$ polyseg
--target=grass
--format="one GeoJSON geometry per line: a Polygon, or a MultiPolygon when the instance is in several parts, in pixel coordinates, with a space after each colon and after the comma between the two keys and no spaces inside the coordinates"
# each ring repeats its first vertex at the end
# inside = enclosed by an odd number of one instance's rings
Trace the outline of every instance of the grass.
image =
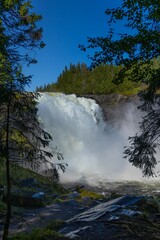
{"type": "MultiPolygon", "coordinates": [[[[43,199],[47,202],[44,203],[47,204],[54,201],[55,200],[51,197],[55,194],[60,195],[66,193],[66,191],[61,185],[56,182],[53,182],[50,178],[40,175],[37,173],[33,171],[19,166],[13,165],[12,165],[10,169],[11,171],[11,176],[12,206],[12,215],[16,216],[17,218],[21,216],[24,210],[23,205],[23,201],[26,201],[28,195],[31,195],[36,192],[41,191],[45,192],[47,199],[43,199]],[[34,178],[35,182],[35,185],[27,187],[23,187],[21,183],[22,180],[27,178],[34,178]],[[16,205],[14,204],[14,200],[18,204],[16,205]],[[19,203],[22,202],[22,204],[19,203]]],[[[51,221],[47,226],[47,227],[39,229],[34,229],[31,233],[27,233],[27,234],[22,232],[10,237],[9,239],[16,240],[41,240],[68,239],[57,233],[56,229],[63,223],[59,221],[51,221]]],[[[6,174],[4,162],[1,159],[0,164],[0,184],[6,186],[6,174]]],[[[0,201],[0,221],[3,222],[5,213],[6,213],[6,206],[5,202],[0,201]]],[[[5,194],[4,192],[3,201],[5,198],[5,194]]],[[[27,199],[28,203],[29,205],[29,199],[28,201],[27,199]]]]}
{"type": "MultiPolygon", "coordinates": [[[[34,178],[37,183],[36,187],[39,188],[41,188],[51,193],[55,193],[59,194],[61,193],[65,193],[65,189],[59,184],[58,183],[53,181],[51,178],[43,176],[29,169],[27,169],[17,165],[11,165],[10,170],[11,182],[12,188],[17,189],[21,188],[21,190],[25,190],[25,188],[20,187],[20,183],[22,179],[29,178],[34,178]]],[[[5,165],[3,161],[1,159],[0,162],[0,184],[4,185],[5,187],[6,183],[6,176],[5,165]]],[[[30,189],[31,191],[33,190],[31,189],[30,189]]]]}
{"type": "MultiPolygon", "coordinates": [[[[11,198],[12,204],[13,206],[26,207],[39,207],[47,205],[53,202],[54,200],[54,195],[60,195],[66,193],[66,191],[61,185],[56,182],[54,182],[51,178],[40,175],[37,173],[29,169],[27,169],[17,165],[12,165],[10,166],[11,186],[11,198]],[[22,180],[27,178],[32,178],[35,180],[35,184],[31,184],[31,186],[26,186],[25,188],[22,184],[22,180]],[[45,194],[44,198],[40,199],[31,199],[33,194],[39,192],[44,192],[45,194]]],[[[4,161],[0,160],[0,184],[6,186],[6,174],[4,161]]],[[[5,203],[6,199],[6,188],[3,195],[3,200],[5,203]]],[[[3,210],[1,206],[0,207],[0,215],[3,211],[3,210]]]]}
{"type": "Polygon", "coordinates": [[[60,240],[58,239],[64,240],[69,238],[65,237],[62,235],[58,233],[54,230],[46,229],[47,228],[42,228],[40,229],[35,229],[30,233],[19,233],[9,238],[9,240],[60,240]]]}

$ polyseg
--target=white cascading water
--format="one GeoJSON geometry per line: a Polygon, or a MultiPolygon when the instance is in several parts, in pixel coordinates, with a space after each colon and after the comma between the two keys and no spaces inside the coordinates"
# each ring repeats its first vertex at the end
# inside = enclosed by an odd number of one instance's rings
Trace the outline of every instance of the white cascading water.
{"type": "Polygon", "coordinates": [[[60,178],[62,182],[67,181],[85,181],[94,183],[97,179],[116,180],[135,180],[143,178],[140,171],[129,164],[127,160],[123,158],[124,146],[128,144],[127,140],[129,136],[133,136],[137,131],[137,122],[135,114],[136,107],[131,104],[126,108],[125,112],[122,112],[123,120],[117,118],[118,124],[113,126],[107,124],[103,119],[102,111],[98,104],[94,100],[81,97],[77,97],[74,95],[66,95],[58,93],[43,93],[39,99],[38,112],[40,119],[44,126],[45,130],[53,136],[53,140],[52,144],[54,148],[57,146],[58,150],[64,155],[64,163],[68,164],[65,173],[60,173],[60,178]]]}

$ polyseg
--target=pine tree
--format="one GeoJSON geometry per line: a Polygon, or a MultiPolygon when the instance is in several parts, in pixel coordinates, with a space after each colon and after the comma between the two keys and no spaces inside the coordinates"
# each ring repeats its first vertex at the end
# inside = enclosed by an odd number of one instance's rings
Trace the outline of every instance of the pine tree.
{"type": "MultiPolygon", "coordinates": [[[[49,134],[42,129],[37,119],[36,112],[37,112],[36,105],[36,101],[38,97],[38,93],[25,93],[25,86],[31,82],[31,76],[25,76],[23,73],[23,64],[29,65],[37,61],[30,55],[28,55],[28,50],[30,51],[36,48],[43,48],[45,44],[41,41],[42,35],[42,29],[37,27],[37,23],[41,18],[41,16],[31,12],[32,6],[30,0],[0,0],[0,97],[0,109],[1,113],[0,122],[0,149],[1,159],[6,162],[7,201],[7,210],[4,228],[3,239],[7,239],[11,214],[11,193],[10,170],[10,165],[19,163],[26,162],[36,170],[41,164],[49,165],[55,170],[55,166],[48,160],[54,156],[50,151],[43,149],[50,144],[49,143],[52,138],[49,134]]],[[[60,165],[62,168],[64,171],[64,166],[60,165]]],[[[58,155],[59,159],[62,155],[58,155]]]]}
{"type": "Polygon", "coordinates": [[[81,44],[80,48],[85,51],[89,48],[95,49],[92,57],[91,55],[92,63],[92,68],[103,63],[113,63],[117,65],[122,65],[123,67],[115,80],[118,83],[123,82],[125,78],[131,81],[143,83],[146,87],[139,95],[142,102],[140,109],[146,112],[146,115],[140,124],[141,132],[130,138],[130,146],[125,151],[125,155],[133,165],[141,169],[144,176],[155,176],[155,168],[158,162],[156,152],[160,145],[160,99],[159,95],[160,81],[160,66],[154,66],[155,59],[158,59],[160,55],[160,5],[159,0],[123,0],[121,5],[116,8],[106,10],[106,13],[109,17],[108,25],[110,26],[110,31],[106,37],[88,38],[88,46],[86,47],[81,44]],[[125,25],[123,29],[127,31],[123,33],[116,33],[114,29],[116,21],[121,21],[125,25]],[[99,50],[95,51],[96,47],[99,50]]]}

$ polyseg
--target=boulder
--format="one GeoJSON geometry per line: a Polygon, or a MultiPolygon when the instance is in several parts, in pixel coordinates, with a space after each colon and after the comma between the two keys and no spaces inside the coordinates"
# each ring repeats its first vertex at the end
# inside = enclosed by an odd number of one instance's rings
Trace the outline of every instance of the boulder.
{"type": "Polygon", "coordinates": [[[41,199],[45,197],[45,193],[43,192],[39,192],[32,195],[33,200],[34,199],[41,199]]]}
{"type": "Polygon", "coordinates": [[[124,196],[117,198],[104,203],[101,203],[92,208],[91,208],[83,213],[80,214],[69,220],[68,221],[68,222],[79,221],[93,221],[98,220],[103,218],[104,221],[104,219],[108,220],[111,216],[113,213],[114,215],[116,214],[120,215],[121,214],[123,215],[125,213],[124,210],[128,209],[128,213],[126,212],[127,215],[129,215],[129,209],[130,211],[130,215],[133,215],[132,216],[138,213],[137,208],[141,205],[143,206],[144,203],[146,203],[146,201],[145,197],[141,196],[136,197],[128,196],[124,196]],[[136,212],[134,214],[134,210],[133,210],[134,208],[136,212]],[[132,210],[132,214],[131,214],[131,210],[132,210]]]}
{"type": "MultiPolygon", "coordinates": [[[[140,196],[122,196],[110,201],[98,204],[95,206],[81,213],[66,221],[64,227],[59,231],[71,239],[90,239],[107,240],[105,239],[111,240],[114,236],[120,232],[123,234],[124,229],[122,227],[120,230],[119,226],[126,221],[126,224],[131,223],[128,225],[132,227],[132,223],[136,223],[138,221],[144,221],[146,224],[146,213],[150,207],[151,201],[150,197],[140,196]]],[[[156,215],[156,221],[158,219],[159,215],[156,215]]],[[[119,239],[118,237],[114,239],[119,239]]],[[[137,239],[136,237],[132,239],[137,239]]],[[[122,239],[124,238],[119,238],[122,239]]]]}
{"type": "MultiPolygon", "coordinates": [[[[44,202],[45,198],[45,194],[43,192],[39,192],[35,193],[25,190],[12,190],[11,193],[11,202],[13,206],[25,207],[26,208],[32,208],[41,207],[45,205],[44,202]]],[[[7,201],[7,197],[5,194],[3,197],[3,201],[5,202],[7,201]]]]}

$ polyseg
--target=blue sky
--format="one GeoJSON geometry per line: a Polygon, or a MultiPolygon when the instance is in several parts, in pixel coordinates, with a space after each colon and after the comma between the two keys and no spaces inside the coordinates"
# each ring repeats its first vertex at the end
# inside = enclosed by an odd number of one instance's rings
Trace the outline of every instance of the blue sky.
{"type": "MultiPolygon", "coordinates": [[[[36,86],[38,86],[54,82],[56,82],[57,78],[63,70],[65,66],[69,66],[70,63],[79,63],[85,62],[88,66],[90,63],[87,57],[87,53],[81,51],[78,47],[79,44],[85,44],[87,40],[87,37],[105,36],[108,30],[107,21],[107,17],[105,14],[105,10],[108,8],[112,8],[118,6],[123,0],[80,0],[33,0],[32,2],[34,7],[33,11],[37,13],[42,15],[43,19],[40,23],[43,28],[44,33],[43,34],[44,38],[43,39],[46,44],[45,48],[41,50],[36,50],[36,58],[38,61],[38,63],[29,67],[25,67],[24,70],[25,74],[29,75],[33,75],[32,82],[29,89],[28,87],[26,90],[31,91],[35,90],[36,86]]],[[[116,28],[119,28],[118,24],[116,28]]]]}

